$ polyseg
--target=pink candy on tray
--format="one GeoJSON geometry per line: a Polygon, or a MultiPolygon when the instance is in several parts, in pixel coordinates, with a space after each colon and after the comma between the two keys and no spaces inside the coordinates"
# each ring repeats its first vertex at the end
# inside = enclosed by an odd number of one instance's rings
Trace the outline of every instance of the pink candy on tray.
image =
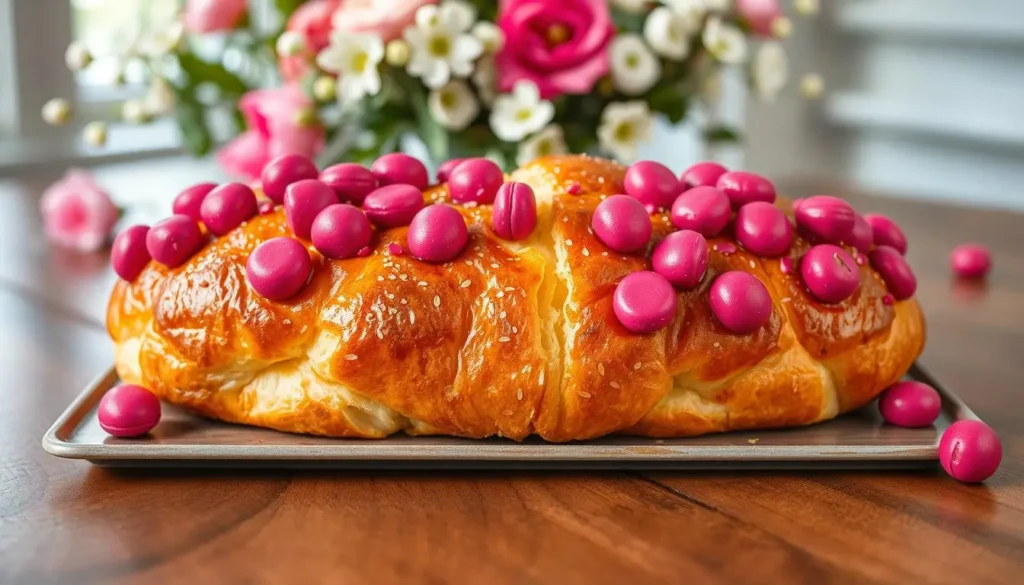
{"type": "Polygon", "coordinates": [[[941,409],[941,399],[937,391],[926,384],[915,381],[903,381],[890,386],[880,397],[878,401],[878,407],[882,416],[888,423],[907,428],[926,427],[932,425],[939,416],[941,409]]]}
{"type": "Polygon", "coordinates": [[[158,398],[148,389],[132,384],[121,384],[107,391],[101,399],[98,407],[97,418],[102,429],[112,436],[122,438],[140,437],[147,434],[159,423],[161,416],[161,406],[158,398]]]}

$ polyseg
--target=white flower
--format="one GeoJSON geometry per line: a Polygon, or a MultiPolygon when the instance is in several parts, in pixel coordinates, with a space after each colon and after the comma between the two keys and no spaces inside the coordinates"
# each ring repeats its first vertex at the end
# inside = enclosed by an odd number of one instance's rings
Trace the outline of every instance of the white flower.
{"type": "Polygon", "coordinates": [[[428,98],[428,108],[431,115],[441,126],[447,129],[457,131],[463,130],[476,118],[480,111],[479,104],[468,84],[460,80],[453,80],[439,90],[432,91],[428,98]]]}
{"type": "Polygon", "coordinates": [[[276,51],[279,56],[290,57],[300,54],[306,47],[306,40],[304,35],[296,31],[284,31],[278,38],[276,44],[276,51]]]}
{"type": "Polygon", "coordinates": [[[686,57],[689,51],[688,35],[689,31],[689,22],[685,17],[666,7],[662,6],[655,9],[649,14],[645,22],[643,31],[644,37],[653,50],[664,57],[675,60],[680,60],[686,57]]]}
{"type": "Polygon", "coordinates": [[[550,101],[542,100],[537,85],[529,81],[517,81],[511,94],[502,94],[495,99],[490,119],[491,128],[499,139],[509,142],[517,142],[547,125],[554,118],[554,106],[550,101]]]}
{"type": "Polygon", "coordinates": [[[43,107],[41,113],[43,120],[48,124],[56,126],[65,124],[71,118],[71,106],[67,100],[60,98],[55,98],[46,102],[43,107]]]}
{"type": "Polygon", "coordinates": [[[497,94],[497,71],[494,57],[491,55],[484,55],[477,63],[476,68],[472,76],[472,80],[477,89],[481,100],[484,104],[489,105],[493,104],[497,94]]]}
{"type": "Polygon", "coordinates": [[[565,141],[562,127],[557,124],[552,124],[520,143],[517,150],[517,164],[522,166],[539,157],[554,154],[564,154],[569,151],[565,141]]]}
{"type": "Polygon", "coordinates": [[[160,30],[144,35],[140,40],[138,46],[139,53],[148,57],[160,57],[171,52],[177,51],[184,36],[184,26],[182,20],[175,20],[164,28],[160,30]]]}
{"type": "Polygon", "coordinates": [[[746,38],[739,28],[722,22],[720,18],[712,17],[708,21],[704,29],[702,39],[704,45],[715,58],[723,63],[734,64],[742,63],[747,57],[747,47],[746,38]]]}
{"type": "Polygon", "coordinates": [[[168,114],[173,110],[176,101],[174,91],[168,82],[162,76],[155,76],[152,80],[145,96],[143,99],[143,104],[147,114],[154,115],[164,115],[168,114]]]}
{"type": "Polygon", "coordinates": [[[653,129],[653,117],[646,103],[639,100],[626,102],[614,103],[609,104],[602,113],[601,122],[597,130],[600,146],[620,161],[629,162],[635,158],[638,145],[649,140],[653,129]]]}
{"type": "Polygon", "coordinates": [[[88,49],[81,42],[73,42],[67,48],[65,52],[65,61],[69,70],[75,72],[86,68],[92,63],[93,59],[92,55],[88,49]]]}
{"type": "Polygon", "coordinates": [[[819,11],[819,0],[794,0],[794,6],[797,13],[807,17],[815,14],[819,11]]]}
{"type": "Polygon", "coordinates": [[[732,4],[732,0],[700,0],[708,12],[724,12],[729,10],[732,4]]]}
{"type": "Polygon", "coordinates": [[[825,87],[824,80],[821,75],[815,73],[811,73],[804,76],[800,82],[800,89],[801,93],[806,99],[811,100],[819,99],[823,95],[825,87]]]}
{"type": "Polygon", "coordinates": [[[611,4],[619,8],[624,11],[632,13],[639,13],[645,10],[648,4],[648,0],[611,0],[611,4]]]}
{"type": "Polygon", "coordinates": [[[384,44],[379,36],[367,34],[354,34],[336,31],[331,34],[330,45],[318,54],[317,62],[321,69],[338,74],[337,91],[339,100],[345,102],[356,101],[368,95],[376,95],[380,90],[382,82],[377,68],[384,55],[384,44]]]}
{"type": "Polygon", "coordinates": [[[685,20],[689,32],[694,33],[698,31],[708,10],[708,8],[704,0],[665,0],[664,4],[673,12],[685,20]]]}
{"type": "Polygon", "coordinates": [[[496,53],[504,46],[504,35],[501,29],[493,23],[486,21],[480,21],[473,26],[471,31],[474,36],[481,42],[486,53],[496,53]]]}
{"type": "Polygon", "coordinates": [[[84,141],[91,146],[99,148],[105,145],[107,141],[107,127],[105,123],[98,121],[94,121],[85,125],[82,136],[84,141]]]}
{"type": "Polygon", "coordinates": [[[141,124],[150,121],[150,116],[142,99],[131,99],[125,101],[122,105],[121,111],[122,117],[126,122],[133,124],[141,124]]]}
{"type": "Polygon", "coordinates": [[[660,63],[640,37],[634,34],[622,34],[614,38],[610,46],[610,67],[612,79],[616,88],[628,95],[639,95],[651,88],[658,80],[661,74],[661,68],[660,63]]]}
{"type": "Polygon", "coordinates": [[[788,77],[788,58],[780,42],[766,42],[760,48],[752,63],[751,75],[754,86],[761,100],[769,102],[774,101],[778,93],[786,84],[788,77]]]}
{"type": "Polygon", "coordinates": [[[440,6],[424,5],[416,11],[416,24],[405,29],[403,36],[410,46],[411,56],[407,69],[409,73],[422,79],[425,85],[432,89],[443,87],[453,76],[466,77],[472,73],[474,61],[483,53],[483,43],[468,31],[475,17],[474,10],[463,2],[448,0],[440,6]]]}
{"type": "Polygon", "coordinates": [[[792,34],[793,25],[791,20],[787,17],[783,16],[778,16],[771,22],[771,32],[773,37],[781,39],[789,38],[792,34]]]}

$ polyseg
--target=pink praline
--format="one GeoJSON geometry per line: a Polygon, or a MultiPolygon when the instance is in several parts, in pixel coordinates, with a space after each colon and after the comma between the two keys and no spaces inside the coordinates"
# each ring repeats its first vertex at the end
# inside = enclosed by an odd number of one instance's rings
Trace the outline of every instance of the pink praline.
{"type": "Polygon", "coordinates": [[[987,275],[992,266],[991,254],[985,246],[978,244],[969,243],[959,245],[951,252],[950,259],[951,268],[958,277],[965,278],[981,278],[987,275]]]}
{"type": "Polygon", "coordinates": [[[863,216],[872,230],[874,244],[880,246],[889,246],[898,251],[901,255],[905,255],[908,247],[906,238],[902,230],[896,222],[886,216],[878,214],[867,214],[863,216]]]}
{"type": "Polygon", "coordinates": [[[537,210],[535,196],[531,187],[524,183],[510,182],[502,185],[497,192],[492,212],[492,226],[496,234],[507,240],[522,240],[530,237],[537,225],[537,210]]]}
{"type": "Polygon", "coordinates": [[[758,202],[774,203],[776,196],[776,191],[773,183],[766,178],[757,174],[743,171],[730,171],[720,176],[715,186],[730,199],[733,208],[737,209],[749,203],[758,202]]]}
{"type": "Polygon", "coordinates": [[[805,285],[814,297],[824,303],[839,303],[850,297],[858,288],[860,281],[860,273],[856,262],[843,248],[830,244],[820,244],[807,251],[800,262],[801,277],[805,285]]]}
{"type": "Polygon", "coordinates": [[[669,208],[681,190],[681,184],[672,171],[662,164],[652,161],[640,161],[628,166],[624,177],[623,183],[626,194],[637,199],[642,203],[657,208],[669,208]]]}
{"type": "Polygon", "coordinates": [[[120,232],[114,239],[111,250],[111,264],[120,278],[130,282],[135,280],[151,259],[146,243],[147,236],[150,228],[144,225],[134,225],[120,232]]]}
{"type": "Polygon", "coordinates": [[[271,301],[284,301],[296,295],[305,285],[312,271],[312,262],[306,247],[296,240],[288,237],[277,237],[265,241],[258,245],[249,256],[246,265],[247,280],[255,292],[271,301]]]}
{"type": "Polygon", "coordinates": [[[697,231],[706,237],[713,237],[719,234],[728,224],[731,213],[731,204],[727,196],[716,188],[709,186],[699,186],[690,189],[676,198],[671,209],[671,221],[677,228],[697,231]]]}
{"type": "Polygon", "coordinates": [[[891,386],[879,397],[878,406],[881,415],[888,423],[907,428],[925,427],[933,424],[940,414],[941,408],[941,398],[937,391],[926,384],[916,381],[902,381],[891,386]]]}
{"type": "Polygon", "coordinates": [[[737,241],[748,250],[757,255],[767,257],[773,257],[783,255],[789,248],[793,239],[793,229],[787,216],[779,209],[770,203],[758,201],[747,204],[740,208],[736,215],[735,230],[737,241]]]}
{"type": "Polygon", "coordinates": [[[225,235],[258,213],[258,206],[255,194],[249,186],[239,183],[226,183],[219,186],[209,192],[203,200],[200,207],[200,215],[203,223],[208,231],[218,236],[225,235]]]}
{"type": "Polygon", "coordinates": [[[263,192],[268,198],[278,203],[282,203],[286,188],[290,185],[300,180],[317,179],[319,172],[314,162],[308,157],[298,154],[285,154],[270,161],[263,169],[261,175],[261,180],[263,192]]]}
{"type": "Polygon", "coordinates": [[[368,169],[356,163],[341,163],[325,168],[319,175],[319,180],[333,189],[340,201],[350,203],[357,206],[362,205],[366,196],[378,187],[377,177],[368,169]]]}
{"type": "Polygon", "coordinates": [[[294,235],[300,238],[309,240],[311,233],[311,227],[316,217],[326,208],[339,202],[335,191],[325,184],[315,179],[304,179],[291,184],[286,188],[284,196],[284,209],[287,222],[294,235]]]}
{"type": "Polygon", "coordinates": [[[770,295],[764,284],[754,276],[746,272],[730,271],[719,275],[714,281],[709,292],[712,312],[721,324],[731,332],[739,334],[749,334],[755,332],[769,322],[772,311],[772,303],[770,295]]]}
{"type": "Polygon", "coordinates": [[[635,333],[649,333],[665,327],[670,323],[676,312],[677,302],[676,294],[670,282],[662,276],[654,272],[646,271],[638,271],[627,275],[617,286],[613,295],[613,310],[620,323],[627,329],[635,333]]]}
{"type": "Polygon", "coordinates": [[[942,434],[939,446],[939,457],[943,468],[950,476],[964,483],[978,483],[984,481],[993,475],[998,468],[1002,458],[1003,449],[1000,440],[993,429],[981,421],[968,419],[955,422],[942,434]]]}
{"type": "Polygon", "coordinates": [[[471,158],[463,161],[451,170],[448,177],[448,190],[453,201],[460,203],[474,202],[480,204],[488,204],[494,202],[498,190],[503,184],[504,176],[500,167],[492,161],[485,158],[471,158]]]}
{"type": "Polygon", "coordinates": [[[315,248],[321,253],[328,257],[338,259],[350,258],[356,256],[362,248],[367,247],[372,237],[372,228],[369,221],[361,210],[349,204],[333,204],[323,209],[315,218],[310,229],[310,238],[315,248]]]}
{"type": "Polygon", "coordinates": [[[161,408],[159,400],[153,392],[141,386],[130,384],[121,384],[106,392],[101,399],[97,411],[97,418],[102,429],[110,435],[121,438],[139,437],[148,433],[159,423],[161,416],[161,408]]]}
{"type": "Polygon", "coordinates": [[[416,158],[403,153],[391,153],[378,158],[371,167],[371,171],[376,175],[381,186],[401,184],[410,185],[421,191],[425,190],[429,185],[429,174],[424,164],[416,158]]]}
{"type": "Polygon", "coordinates": [[[458,210],[450,206],[442,204],[437,204],[426,207],[418,212],[411,222],[407,235],[408,248],[415,258],[429,262],[438,263],[447,262],[457,257],[468,243],[468,232],[464,218],[458,210]]]}
{"type": "Polygon", "coordinates": [[[189,187],[180,192],[175,198],[172,205],[172,213],[179,214],[190,216],[194,221],[201,221],[200,209],[203,201],[210,192],[217,187],[216,183],[207,182],[195,184],[189,187]]]}
{"type": "Polygon", "coordinates": [[[714,187],[722,175],[729,171],[727,168],[717,163],[706,161],[692,165],[683,172],[680,178],[684,189],[692,189],[698,187],[714,187]]]}
{"type": "Polygon", "coordinates": [[[597,207],[592,218],[592,226],[599,239],[612,250],[623,253],[633,253],[645,249],[650,240],[653,229],[649,214],[641,202],[632,197],[624,195],[614,195],[601,202],[597,207]]]}
{"type": "Polygon", "coordinates": [[[682,230],[669,235],[656,246],[652,258],[652,265],[655,272],[661,275],[674,285],[686,289],[694,288],[701,282],[707,270],[709,259],[707,242],[703,235],[695,231],[689,230],[682,230]]]}
{"type": "Polygon", "coordinates": [[[189,259],[202,245],[202,235],[199,227],[194,220],[184,215],[174,215],[154,224],[146,234],[146,248],[152,258],[158,262],[170,268],[177,267],[189,259]]]}

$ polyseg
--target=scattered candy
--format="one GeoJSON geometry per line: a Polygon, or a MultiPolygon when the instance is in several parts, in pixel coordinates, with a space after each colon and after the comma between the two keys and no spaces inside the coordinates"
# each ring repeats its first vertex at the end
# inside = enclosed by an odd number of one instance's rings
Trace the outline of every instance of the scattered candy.
{"type": "Polygon", "coordinates": [[[737,247],[733,244],[728,242],[724,242],[716,245],[713,249],[718,252],[722,254],[727,256],[733,254],[737,251],[737,247]]]}
{"type": "Polygon", "coordinates": [[[649,214],[639,200],[627,195],[615,195],[604,200],[596,207],[592,220],[592,226],[599,239],[612,250],[623,253],[630,253],[642,250],[648,245],[652,232],[652,226],[649,214]]]}
{"type": "Polygon", "coordinates": [[[895,305],[895,299],[892,294],[888,294],[883,295],[882,299],[883,305],[890,306],[895,305]]]}
{"type": "Polygon", "coordinates": [[[153,259],[170,268],[178,266],[190,258],[202,246],[202,235],[199,227],[196,222],[186,215],[174,215],[157,223],[146,233],[146,248],[149,254],[153,259]]]}
{"type": "Polygon", "coordinates": [[[907,250],[907,241],[905,235],[897,224],[892,220],[884,215],[872,214],[868,214],[863,216],[865,220],[872,229],[873,239],[874,244],[880,246],[889,246],[897,250],[901,255],[905,255],[907,250]]]}
{"type": "Polygon", "coordinates": [[[97,415],[101,428],[110,435],[121,438],[139,437],[148,433],[159,423],[161,416],[160,402],[156,395],[149,390],[140,386],[129,384],[121,384],[106,392],[100,401],[97,415]]]}
{"type": "Polygon", "coordinates": [[[710,306],[715,317],[730,331],[740,334],[753,333],[769,322],[772,311],[772,301],[767,289],[759,279],[749,273],[737,271],[730,271],[719,275],[712,284],[710,291],[710,306]]]}
{"type": "Polygon", "coordinates": [[[441,164],[438,169],[436,174],[438,183],[444,183],[448,181],[452,171],[460,164],[469,159],[463,158],[458,158],[449,160],[441,164]]]}
{"type": "Polygon", "coordinates": [[[377,178],[369,169],[354,163],[342,163],[327,167],[319,174],[319,180],[332,188],[341,202],[347,202],[357,206],[362,205],[366,196],[377,188],[377,178]]]}
{"type": "Polygon", "coordinates": [[[377,176],[380,186],[395,185],[410,185],[420,191],[425,190],[429,184],[429,176],[426,168],[421,161],[411,156],[401,153],[390,153],[379,158],[372,164],[371,171],[377,176]]]}
{"type": "Polygon", "coordinates": [[[386,248],[388,253],[394,256],[400,256],[404,254],[404,250],[402,246],[396,243],[392,242],[387,245],[386,248]]]}
{"type": "Polygon", "coordinates": [[[258,213],[256,197],[251,188],[241,183],[227,183],[219,186],[209,192],[202,202],[200,208],[200,217],[207,230],[218,236],[225,235],[258,213]]]}
{"type": "Polygon", "coordinates": [[[806,233],[815,239],[830,243],[840,243],[849,240],[855,224],[856,215],[852,207],[846,202],[836,197],[819,195],[802,200],[800,204],[794,208],[794,215],[798,226],[806,233]]]}
{"type": "Polygon", "coordinates": [[[645,205],[651,205],[657,208],[669,208],[681,190],[681,184],[674,174],[668,167],[653,161],[639,161],[629,166],[626,170],[623,182],[626,194],[638,200],[645,205]]]}
{"type": "Polygon", "coordinates": [[[333,204],[323,209],[315,218],[310,229],[310,238],[316,249],[327,257],[338,259],[350,258],[357,255],[362,248],[367,248],[372,236],[372,227],[365,214],[357,208],[348,204],[333,204]]]}
{"type": "Polygon", "coordinates": [[[315,179],[305,179],[291,184],[286,188],[284,198],[284,209],[287,222],[293,233],[298,237],[304,239],[310,239],[312,225],[316,217],[326,208],[340,202],[334,190],[327,185],[315,179]]]}
{"type": "Polygon", "coordinates": [[[613,297],[613,310],[620,323],[627,329],[636,333],[649,333],[667,326],[675,315],[677,303],[677,296],[670,282],[662,276],[654,272],[646,271],[638,271],[628,275],[617,285],[613,297]]]}
{"type": "Polygon", "coordinates": [[[659,211],[659,207],[653,204],[647,203],[649,204],[644,204],[644,208],[648,213],[649,215],[653,215],[657,213],[659,211]]]}
{"type": "Polygon", "coordinates": [[[874,248],[869,255],[871,265],[880,275],[890,292],[896,300],[902,300],[912,297],[916,289],[916,278],[904,257],[893,247],[886,245],[881,245],[874,248]]]}
{"type": "Polygon", "coordinates": [[[360,249],[357,253],[358,258],[359,257],[364,257],[369,256],[372,252],[371,248],[368,246],[364,246],[364,247],[360,249]]]}
{"type": "Polygon", "coordinates": [[[874,243],[873,236],[873,231],[871,227],[861,214],[855,213],[854,222],[853,227],[848,237],[846,243],[854,247],[860,252],[865,253],[869,252],[874,243]]]}
{"type": "Polygon", "coordinates": [[[283,301],[297,294],[305,285],[312,271],[312,262],[306,248],[297,240],[287,237],[276,237],[263,242],[252,251],[246,263],[246,275],[251,286],[258,294],[272,301],[283,301]]]}
{"type": "Polygon", "coordinates": [[[522,240],[528,238],[535,229],[537,222],[537,210],[534,192],[530,186],[524,183],[514,182],[501,184],[495,199],[492,214],[492,227],[497,235],[507,240],[522,240]]]}
{"type": "Polygon", "coordinates": [[[742,206],[737,213],[735,225],[736,240],[746,249],[760,256],[771,257],[782,255],[789,249],[793,238],[793,229],[788,218],[781,210],[766,202],[756,201],[742,206]]]}
{"type": "Polygon", "coordinates": [[[682,174],[680,178],[684,189],[692,189],[698,187],[714,187],[717,183],[720,177],[729,171],[725,167],[717,163],[711,162],[701,162],[693,165],[686,169],[682,174]]]}
{"type": "Polygon", "coordinates": [[[500,167],[492,161],[485,158],[471,158],[464,161],[451,170],[448,180],[449,193],[453,201],[460,203],[474,202],[480,204],[493,203],[496,195],[504,180],[504,176],[500,167]]]}
{"type": "Polygon", "coordinates": [[[995,431],[984,423],[976,420],[959,420],[946,429],[941,438],[939,446],[939,457],[943,468],[953,478],[966,483],[979,483],[991,477],[997,469],[1002,459],[1002,445],[995,431]]]}
{"type": "Polygon", "coordinates": [[[683,230],[672,233],[656,246],[652,258],[652,264],[655,272],[666,278],[673,285],[688,289],[696,287],[704,277],[708,266],[708,248],[706,240],[700,233],[690,230],[683,230]]]}
{"type": "Polygon", "coordinates": [[[926,384],[915,381],[903,381],[890,386],[881,396],[878,401],[878,408],[885,421],[891,424],[907,428],[926,427],[932,425],[940,414],[941,408],[941,399],[937,391],[926,384]]]}
{"type": "Polygon", "coordinates": [[[671,207],[671,219],[673,224],[680,229],[687,229],[696,231],[707,237],[713,237],[719,234],[728,224],[731,213],[731,204],[729,198],[716,188],[708,186],[700,186],[688,190],[677,198],[671,207]]]}
{"type": "Polygon", "coordinates": [[[307,157],[297,154],[287,154],[276,158],[265,165],[261,174],[261,178],[263,193],[274,202],[281,203],[284,199],[286,188],[297,181],[304,180],[317,179],[319,172],[314,162],[307,157]]]}
{"type": "Polygon", "coordinates": [[[136,225],[123,230],[114,238],[111,250],[111,265],[120,278],[130,282],[134,280],[150,261],[151,257],[146,245],[147,234],[150,228],[144,225],[136,225]]]}
{"type": "Polygon", "coordinates": [[[213,189],[217,187],[217,183],[211,183],[207,182],[194,185],[183,190],[175,198],[172,205],[172,210],[173,214],[180,214],[188,216],[195,221],[201,221],[200,211],[202,202],[205,198],[213,189]]]}
{"type": "Polygon", "coordinates": [[[731,171],[720,176],[715,186],[724,193],[730,200],[733,208],[737,209],[749,203],[760,201],[768,203],[774,203],[776,196],[776,191],[774,186],[768,179],[753,173],[741,171],[731,171]]]}
{"type": "Polygon", "coordinates": [[[968,243],[957,246],[952,252],[950,257],[951,267],[956,275],[963,278],[982,278],[990,271],[992,264],[990,252],[987,248],[979,244],[968,243]]]}
{"type": "Polygon", "coordinates": [[[780,269],[783,274],[789,274],[793,272],[795,267],[795,263],[792,257],[787,256],[780,259],[780,269]]]}
{"type": "Polygon", "coordinates": [[[571,195],[579,195],[582,191],[582,186],[577,182],[572,182],[567,189],[567,193],[571,195]]]}
{"type": "Polygon", "coordinates": [[[465,247],[468,241],[468,233],[465,221],[460,212],[451,206],[440,204],[436,204],[427,207],[418,212],[411,222],[407,235],[408,248],[415,258],[429,262],[440,263],[449,261],[457,257],[465,247]]]}
{"type": "Polygon", "coordinates": [[[413,186],[402,184],[383,186],[377,189],[368,195],[364,201],[363,208],[366,214],[374,224],[384,228],[408,225],[419,211],[425,206],[420,190],[413,186]]]}
{"type": "Polygon", "coordinates": [[[850,297],[856,290],[860,281],[860,272],[853,258],[841,247],[830,244],[821,244],[813,247],[802,257],[800,264],[801,275],[805,285],[813,296],[824,303],[838,303],[850,297]]]}
{"type": "Polygon", "coordinates": [[[259,201],[257,206],[258,214],[261,215],[265,215],[269,214],[273,212],[275,208],[275,203],[271,200],[265,199],[259,201]]]}

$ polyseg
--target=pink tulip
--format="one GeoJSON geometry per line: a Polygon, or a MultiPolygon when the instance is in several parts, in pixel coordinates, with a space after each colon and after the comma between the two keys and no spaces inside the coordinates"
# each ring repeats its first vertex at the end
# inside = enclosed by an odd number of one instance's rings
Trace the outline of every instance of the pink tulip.
{"type": "Polygon", "coordinates": [[[312,103],[294,83],[279,88],[250,91],[241,98],[239,106],[247,122],[248,130],[224,146],[217,154],[218,163],[230,173],[252,180],[258,178],[266,162],[285,154],[298,154],[312,158],[323,148],[324,130],[319,124],[301,125],[296,116],[301,109],[311,107],[312,103]]]}
{"type": "Polygon", "coordinates": [[[194,33],[204,33],[228,30],[235,28],[247,11],[247,0],[188,0],[184,12],[184,26],[187,31],[194,33]]]}
{"type": "Polygon", "coordinates": [[[763,36],[772,36],[772,24],[776,18],[782,16],[782,11],[780,6],[778,0],[737,0],[736,5],[737,11],[740,16],[751,28],[757,34],[763,36]]]}
{"type": "Polygon", "coordinates": [[[608,44],[615,32],[606,0],[500,0],[498,22],[506,38],[503,48],[497,56],[498,85],[501,91],[510,92],[517,81],[524,79],[535,82],[545,100],[563,94],[585,94],[591,91],[596,83],[609,69],[608,44]]]}
{"type": "Polygon", "coordinates": [[[328,45],[330,33],[332,29],[332,16],[341,4],[343,0],[312,0],[299,6],[290,16],[287,23],[286,30],[299,33],[305,38],[305,49],[297,55],[280,58],[279,65],[282,75],[287,81],[294,81],[299,79],[309,70],[311,61],[317,53],[328,45]]]}
{"type": "Polygon", "coordinates": [[[57,245],[81,251],[96,251],[105,245],[119,216],[119,210],[112,202],[107,192],[97,185],[90,174],[82,170],[70,169],[63,178],[46,189],[40,203],[45,237],[57,245]]]}

